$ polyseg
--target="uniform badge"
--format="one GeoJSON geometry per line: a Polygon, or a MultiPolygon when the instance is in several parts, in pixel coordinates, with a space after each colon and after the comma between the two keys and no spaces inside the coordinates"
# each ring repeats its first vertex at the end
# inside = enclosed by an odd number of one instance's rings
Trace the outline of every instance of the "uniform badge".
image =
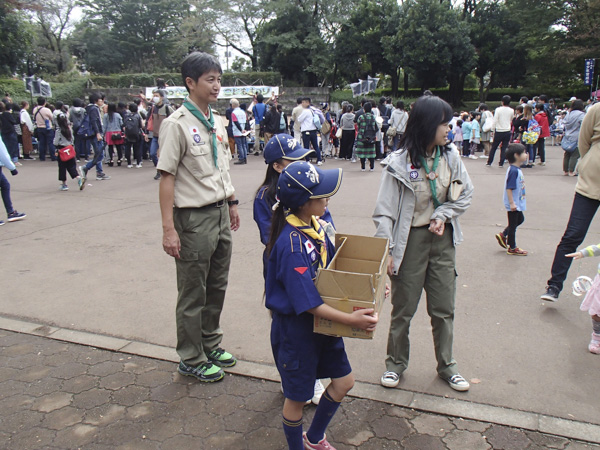
{"type": "Polygon", "coordinates": [[[193,126],[189,128],[190,132],[191,135],[193,140],[196,144],[201,145],[205,144],[202,140],[199,129],[196,127],[193,126]]]}
{"type": "Polygon", "coordinates": [[[308,270],[308,267],[298,267],[294,268],[295,271],[302,275],[308,270]]]}
{"type": "Polygon", "coordinates": [[[407,172],[409,172],[409,176],[411,181],[422,181],[419,177],[419,170],[413,165],[409,163],[408,165],[407,163],[407,172]]]}
{"type": "Polygon", "coordinates": [[[305,243],[305,247],[308,254],[309,254],[315,251],[315,246],[310,241],[306,241],[305,243]]]}
{"type": "Polygon", "coordinates": [[[311,253],[311,259],[313,262],[316,261],[316,252],[312,252],[314,253],[311,253]]]}

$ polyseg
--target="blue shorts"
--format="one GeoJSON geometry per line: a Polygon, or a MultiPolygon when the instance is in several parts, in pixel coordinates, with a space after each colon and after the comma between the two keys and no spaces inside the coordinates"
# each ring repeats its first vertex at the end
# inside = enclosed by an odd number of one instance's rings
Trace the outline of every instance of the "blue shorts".
{"type": "Polygon", "coordinates": [[[313,316],[309,313],[304,313],[299,316],[291,315],[284,315],[273,312],[273,316],[271,332],[271,342],[274,359],[282,380],[282,386],[285,397],[291,400],[301,402],[308,401],[313,397],[315,380],[325,378],[341,378],[350,374],[352,370],[348,360],[342,338],[317,334],[313,332],[313,316]]]}

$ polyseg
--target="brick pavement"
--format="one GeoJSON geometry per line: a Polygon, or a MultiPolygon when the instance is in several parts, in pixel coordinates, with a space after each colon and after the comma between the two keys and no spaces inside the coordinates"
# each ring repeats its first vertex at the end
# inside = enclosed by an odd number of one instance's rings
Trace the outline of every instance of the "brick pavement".
{"type": "MultiPolygon", "coordinates": [[[[199,449],[283,449],[285,445],[280,419],[283,398],[277,383],[230,375],[221,383],[204,385],[176,374],[174,364],[147,358],[102,350],[29,335],[0,330],[0,448],[8,450],[61,449],[141,449],[180,449],[185,447],[199,449]]],[[[519,450],[554,449],[569,450],[600,449],[598,446],[503,426],[424,413],[369,400],[350,398],[345,400],[329,429],[328,438],[339,449],[475,450],[494,449],[519,450]]],[[[305,411],[305,422],[309,422],[316,408],[309,405],[305,411]]]]}

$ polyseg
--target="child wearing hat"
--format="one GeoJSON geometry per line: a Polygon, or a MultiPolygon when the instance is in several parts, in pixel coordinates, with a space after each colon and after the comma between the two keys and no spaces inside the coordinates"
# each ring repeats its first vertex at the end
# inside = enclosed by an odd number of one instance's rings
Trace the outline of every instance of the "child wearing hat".
{"type": "Polygon", "coordinates": [[[336,310],[324,303],[314,283],[318,270],[328,265],[336,251],[317,218],[325,214],[329,198],[339,190],[342,178],[342,169],[321,170],[306,162],[290,163],[283,171],[277,184],[277,201],[272,221],[270,238],[267,247],[268,261],[266,285],[266,307],[272,312],[271,343],[275,362],[281,377],[285,400],[283,408],[283,426],[289,450],[314,449],[334,449],[326,440],[325,431],[343,399],[354,385],[354,379],[342,338],[317,334],[313,332],[314,315],[369,331],[374,330],[378,320],[373,309],[358,310],[350,314],[336,310]],[[332,378],[322,397],[308,431],[303,434],[302,425],[303,406],[313,395],[314,379],[332,378]]]}
{"type": "MultiPolygon", "coordinates": [[[[271,222],[273,214],[273,206],[276,202],[276,195],[277,185],[281,172],[290,164],[295,161],[303,160],[308,156],[314,154],[314,150],[305,149],[298,141],[288,134],[278,134],[269,140],[264,149],[264,158],[268,166],[265,179],[256,194],[253,207],[254,219],[259,229],[261,242],[266,246],[263,255],[263,275],[266,281],[267,258],[266,247],[269,241],[271,222]]],[[[315,383],[312,401],[317,406],[325,389],[318,378],[315,383]]],[[[333,221],[328,209],[320,219],[333,225],[333,221]]]]}

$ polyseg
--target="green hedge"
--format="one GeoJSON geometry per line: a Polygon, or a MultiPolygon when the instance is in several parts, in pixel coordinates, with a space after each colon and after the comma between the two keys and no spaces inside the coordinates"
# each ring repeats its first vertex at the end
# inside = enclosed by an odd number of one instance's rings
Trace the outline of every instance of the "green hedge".
{"type": "MultiPolygon", "coordinates": [[[[132,86],[150,87],[156,85],[156,79],[161,78],[168,82],[170,81],[176,85],[182,85],[181,73],[157,73],[155,74],[123,74],[101,75],[95,75],[91,77],[95,87],[102,88],[128,88],[132,86]]],[[[280,73],[270,72],[228,72],[223,74],[222,79],[222,86],[228,86],[235,85],[238,79],[246,83],[255,84],[259,79],[266,85],[279,86],[282,82],[280,73]]]]}

